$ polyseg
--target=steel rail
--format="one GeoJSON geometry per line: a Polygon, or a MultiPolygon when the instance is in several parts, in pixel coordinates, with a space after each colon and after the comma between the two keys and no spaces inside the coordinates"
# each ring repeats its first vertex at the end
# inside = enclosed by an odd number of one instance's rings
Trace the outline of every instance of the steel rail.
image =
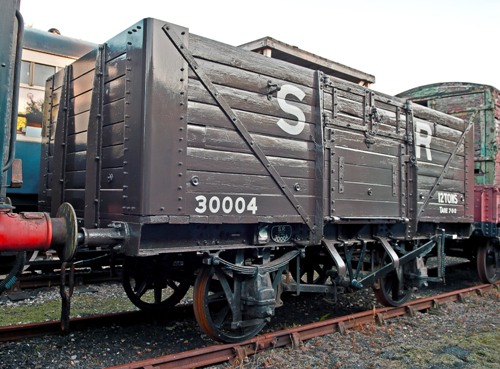
{"type": "MultiPolygon", "coordinates": [[[[113,313],[73,318],[70,319],[70,331],[81,331],[89,328],[115,325],[126,326],[155,321],[161,318],[153,314],[149,314],[141,311],[127,311],[129,312],[113,313]]],[[[51,334],[65,333],[67,332],[61,332],[62,324],[60,320],[41,322],[7,326],[0,326],[0,342],[5,342],[51,334]]],[[[192,315],[192,305],[180,305],[175,307],[170,315],[168,320],[182,319],[192,315]]]]}
{"type": "Polygon", "coordinates": [[[494,287],[498,288],[499,283],[493,284],[485,284],[408,302],[399,307],[374,309],[346,316],[308,324],[301,326],[261,335],[238,344],[227,344],[215,345],[137,362],[106,368],[110,369],[187,369],[198,368],[233,360],[240,362],[246,357],[268,349],[286,346],[299,347],[303,341],[316,337],[338,332],[343,333],[348,329],[375,322],[382,322],[388,319],[408,314],[412,315],[417,311],[429,310],[447,302],[464,301],[464,297],[474,292],[480,294],[494,287]]]}

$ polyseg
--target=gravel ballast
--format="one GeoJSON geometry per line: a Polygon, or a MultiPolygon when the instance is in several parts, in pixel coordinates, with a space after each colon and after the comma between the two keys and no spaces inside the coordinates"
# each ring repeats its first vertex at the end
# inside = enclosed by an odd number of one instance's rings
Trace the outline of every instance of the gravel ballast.
{"type": "MultiPolygon", "coordinates": [[[[299,348],[279,348],[246,358],[243,363],[223,363],[209,368],[256,368],[406,368],[410,369],[425,368],[500,368],[499,293],[496,288],[482,296],[469,295],[463,303],[449,303],[427,313],[416,313],[414,317],[404,317],[388,320],[382,325],[373,324],[349,330],[343,335],[337,333],[305,341],[299,348]]],[[[201,334],[193,318],[180,321],[169,320],[165,311],[165,318],[153,323],[125,327],[113,326],[72,333],[66,336],[56,335],[26,339],[15,342],[0,343],[0,368],[5,369],[23,368],[38,369],[67,368],[98,369],[192,349],[216,343],[201,334]]],[[[283,307],[276,310],[276,316],[266,329],[276,330],[368,309],[378,306],[370,289],[347,295],[341,295],[336,303],[329,296],[315,295],[287,296],[283,307]]],[[[95,301],[101,301],[105,309],[109,308],[108,300],[120,310],[131,306],[125,299],[121,286],[116,284],[77,288],[72,305],[82,313],[95,310],[95,301]],[[85,307],[87,297],[91,306],[85,307]]],[[[13,303],[4,297],[0,298],[0,309],[7,312],[12,307],[31,306],[43,311],[44,306],[59,299],[58,288],[38,291],[31,299],[13,303]]],[[[468,287],[479,282],[468,275],[453,275],[448,275],[448,285],[433,285],[427,290],[420,291],[416,295],[437,294],[449,290],[468,287]]]]}

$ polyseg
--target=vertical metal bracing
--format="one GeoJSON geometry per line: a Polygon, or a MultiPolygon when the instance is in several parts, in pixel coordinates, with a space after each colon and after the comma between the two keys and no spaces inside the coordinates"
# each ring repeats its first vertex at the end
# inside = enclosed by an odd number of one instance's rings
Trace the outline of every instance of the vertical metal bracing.
{"type": "Polygon", "coordinates": [[[407,218],[411,220],[407,227],[406,236],[407,239],[411,239],[416,233],[418,220],[416,214],[417,216],[417,172],[416,159],[415,146],[414,131],[413,110],[411,101],[406,101],[406,135],[405,139],[406,143],[405,163],[406,171],[405,175],[406,183],[404,189],[406,193],[406,200],[403,199],[403,204],[407,204],[407,218]]]}
{"type": "MultiPolygon", "coordinates": [[[[335,213],[335,185],[334,185],[336,173],[335,166],[334,167],[335,159],[335,130],[329,125],[337,118],[338,110],[338,103],[337,88],[333,87],[331,93],[332,91],[332,102],[333,110],[331,119],[326,111],[323,112],[324,118],[325,134],[324,149],[329,151],[329,156],[329,169],[328,173],[329,197],[330,200],[329,205],[329,216],[333,217],[335,213]]],[[[329,85],[326,79],[323,89],[328,85],[329,85]]],[[[339,184],[339,192],[340,190],[340,182],[339,184]]]]}
{"type": "Polygon", "coordinates": [[[324,173],[325,169],[324,165],[325,161],[323,113],[323,101],[324,97],[323,84],[323,73],[319,71],[316,71],[315,76],[317,91],[317,97],[318,101],[317,106],[316,121],[314,134],[315,160],[315,209],[314,230],[311,241],[314,244],[319,244],[323,236],[324,220],[323,222],[324,212],[324,200],[325,196],[324,185],[324,173]]]}
{"type": "Polygon", "coordinates": [[[72,69],[71,65],[64,68],[64,80],[62,88],[57,120],[55,128],[53,167],[52,193],[51,204],[51,215],[55,216],[56,212],[60,205],[64,200],[66,158],[67,148],[67,129],[69,110],[70,96],[69,92],[71,80],[72,69]]]}
{"type": "Polygon", "coordinates": [[[102,138],[102,123],[103,115],[102,108],[103,104],[104,76],[105,52],[105,45],[100,45],[97,52],[96,58],[94,79],[88,126],[87,141],[86,166],[85,201],[84,217],[85,223],[85,227],[99,227],[99,202],[101,174],[102,138]]]}
{"type": "Polygon", "coordinates": [[[409,214],[408,213],[408,205],[406,197],[408,189],[407,186],[407,169],[409,165],[406,152],[406,144],[400,144],[400,153],[399,151],[400,159],[399,163],[400,189],[400,215],[401,219],[408,219],[409,214]]]}

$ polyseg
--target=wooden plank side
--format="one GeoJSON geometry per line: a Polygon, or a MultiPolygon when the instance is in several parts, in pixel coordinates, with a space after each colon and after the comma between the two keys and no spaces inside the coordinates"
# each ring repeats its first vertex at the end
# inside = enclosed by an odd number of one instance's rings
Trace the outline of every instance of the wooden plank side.
{"type": "MultiPolygon", "coordinates": [[[[315,93],[315,89],[309,86],[312,84],[304,85],[292,82],[286,79],[282,79],[274,76],[267,76],[248,70],[244,70],[234,66],[229,66],[211,61],[201,59],[197,59],[198,66],[206,75],[213,84],[217,87],[223,86],[234,89],[256,94],[267,98],[270,89],[269,84],[276,85],[276,89],[285,85],[290,85],[303,91],[305,95],[301,102],[308,105],[314,104],[315,93]]],[[[197,81],[198,79],[192,70],[190,69],[189,78],[197,81]]],[[[270,96],[276,98],[277,92],[276,90],[270,96]]]]}
{"type": "Polygon", "coordinates": [[[123,172],[124,170],[123,166],[118,168],[103,168],[101,174],[101,180],[100,182],[101,190],[116,189],[122,189],[124,184],[124,176],[123,172]]]}
{"type": "MultiPolygon", "coordinates": [[[[465,192],[465,184],[463,180],[447,179],[443,179],[437,187],[436,187],[438,191],[454,192],[462,194],[466,193],[465,192]]],[[[436,182],[436,177],[430,177],[422,175],[419,175],[418,182],[418,188],[421,195],[426,196],[428,193],[434,186],[436,182]]]]}
{"type": "Polygon", "coordinates": [[[89,111],[86,111],[79,114],[75,115],[74,115],[68,118],[68,126],[67,130],[69,135],[83,132],[87,131],[88,127],[89,115],[89,111]]]}
{"type": "Polygon", "coordinates": [[[102,169],[107,168],[114,168],[123,167],[124,145],[124,144],[107,147],[102,148],[102,169]]]}
{"type": "Polygon", "coordinates": [[[399,218],[399,204],[395,202],[371,201],[365,201],[357,199],[352,199],[336,199],[334,210],[332,214],[341,218],[368,218],[370,221],[375,219],[386,218],[399,218]]]}
{"type": "MultiPolygon", "coordinates": [[[[218,106],[211,105],[190,101],[188,105],[188,123],[197,126],[208,126],[222,128],[233,131],[236,130],[233,123],[227,117],[218,106]]],[[[284,131],[278,126],[279,117],[274,116],[261,113],[257,114],[250,112],[234,109],[235,113],[249,132],[265,135],[280,137],[285,135],[284,131]]],[[[301,133],[293,136],[294,139],[303,140],[309,140],[314,131],[315,125],[306,122],[301,133]]],[[[286,137],[291,138],[288,134],[286,137]]]]}
{"type": "Polygon", "coordinates": [[[126,55],[125,53],[113,59],[106,62],[104,70],[104,82],[107,83],[126,74],[126,55]]]}
{"type": "Polygon", "coordinates": [[[210,60],[222,64],[268,76],[295,83],[313,88],[314,76],[314,71],[300,66],[274,59],[268,58],[262,55],[228,45],[196,35],[190,33],[189,42],[189,46],[190,50],[196,58],[201,59],[210,60]]]}
{"type": "MultiPolygon", "coordinates": [[[[208,127],[190,126],[187,137],[189,146],[192,147],[223,151],[245,153],[250,154],[252,151],[237,132],[208,127]]],[[[256,134],[252,137],[266,155],[280,157],[303,160],[314,161],[314,144],[311,142],[280,138],[256,134]]]]}
{"type": "Polygon", "coordinates": [[[66,140],[67,150],[67,154],[75,152],[84,151],[87,149],[87,132],[86,131],[75,134],[68,135],[66,140]]]}
{"type": "Polygon", "coordinates": [[[97,49],[95,49],[90,52],[86,54],[71,64],[72,72],[72,79],[75,79],[91,71],[95,68],[95,61],[97,53],[97,49]]]}
{"type": "MultiPolygon", "coordinates": [[[[236,152],[230,152],[206,149],[194,148],[190,147],[187,153],[187,166],[192,170],[225,173],[233,173],[257,175],[268,175],[267,171],[256,157],[252,154],[236,152]]],[[[315,163],[311,161],[298,160],[287,158],[268,156],[269,161],[283,177],[304,178],[314,178],[315,163]]]]}
{"type": "MultiPolygon", "coordinates": [[[[449,169],[445,174],[444,179],[452,179],[461,181],[465,181],[465,173],[463,169],[464,157],[458,157],[453,160],[451,165],[449,169]]],[[[430,177],[438,178],[441,174],[443,170],[443,164],[424,162],[418,162],[418,171],[419,175],[430,177]]]]}
{"type": "Polygon", "coordinates": [[[100,198],[100,214],[123,214],[123,189],[101,189],[99,194],[100,198]]]}
{"type": "Polygon", "coordinates": [[[71,98],[75,97],[91,90],[93,86],[94,76],[94,70],[92,70],[78,77],[71,80],[69,93],[71,98]]]}
{"type": "MultiPolygon", "coordinates": [[[[283,193],[270,176],[246,175],[227,173],[187,171],[188,178],[197,177],[196,185],[191,182],[186,191],[201,194],[216,194],[220,193],[239,194],[272,195],[279,195],[283,193]]],[[[296,196],[314,196],[314,181],[310,179],[298,178],[283,178],[289,188],[294,189],[296,196]]]]}
{"type": "MultiPolygon", "coordinates": [[[[471,221],[466,217],[465,207],[462,205],[452,205],[446,204],[430,203],[426,208],[420,219],[420,221],[426,222],[425,221],[434,223],[439,221],[443,223],[467,223],[471,221]]],[[[423,205],[419,202],[418,206],[419,208],[423,205]]]]}
{"type": "Polygon", "coordinates": [[[125,101],[124,99],[120,99],[107,104],[103,104],[103,126],[120,122],[124,122],[125,101]]]}
{"type": "MultiPolygon", "coordinates": [[[[259,114],[270,115],[279,118],[296,120],[296,117],[290,115],[284,112],[279,103],[278,99],[274,98],[270,100],[265,95],[220,85],[216,88],[232,109],[245,111],[259,114]]],[[[188,90],[189,100],[200,103],[209,104],[215,104],[214,100],[199,81],[190,80],[188,90]]],[[[315,119],[314,110],[315,105],[307,104],[302,101],[298,101],[294,95],[288,95],[286,100],[287,104],[295,106],[304,114],[305,122],[313,123],[315,119]]]]}
{"type": "Polygon", "coordinates": [[[119,122],[121,123],[111,124],[107,125],[102,128],[102,136],[101,141],[102,147],[112,146],[122,144],[124,143],[124,122],[119,122]]]}
{"type": "Polygon", "coordinates": [[[379,155],[384,155],[390,157],[397,157],[399,154],[399,142],[381,137],[374,137],[374,142],[369,148],[365,142],[365,136],[361,133],[357,131],[346,129],[342,127],[337,127],[334,131],[335,145],[337,149],[347,149],[352,151],[352,155],[362,155],[363,152],[372,153],[379,155]]]}
{"type": "Polygon", "coordinates": [[[84,171],[69,171],[66,173],[65,184],[65,188],[66,190],[71,189],[84,189],[85,187],[85,178],[86,172],[84,171]]]}
{"type": "Polygon", "coordinates": [[[107,104],[114,101],[124,98],[125,94],[125,90],[126,80],[125,75],[105,83],[104,88],[103,100],[103,104],[107,104]]]}
{"type": "Polygon", "coordinates": [[[413,111],[414,117],[431,122],[434,124],[440,125],[454,129],[459,131],[463,131],[465,127],[465,122],[461,119],[457,118],[441,112],[423,107],[416,104],[412,104],[413,111]]]}
{"type": "Polygon", "coordinates": [[[78,152],[74,153],[71,153],[67,155],[66,160],[66,170],[70,171],[74,171],[85,170],[86,166],[86,152],[78,152]]]}
{"type": "Polygon", "coordinates": [[[369,166],[365,161],[357,162],[350,164],[347,156],[344,163],[344,179],[345,183],[355,183],[379,186],[392,188],[393,184],[393,168],[390,164],[385,167],[381,165],[373,166],[369,166]]]}
{"type": "Polygon", "coordinates": [[[88,92],[82,94],[74,98],[70,99],[69,108],[68,106],[69,116],[79,114],[90,109],[91,98],[92,96],[92,91],[88,91],[88,92]]]}

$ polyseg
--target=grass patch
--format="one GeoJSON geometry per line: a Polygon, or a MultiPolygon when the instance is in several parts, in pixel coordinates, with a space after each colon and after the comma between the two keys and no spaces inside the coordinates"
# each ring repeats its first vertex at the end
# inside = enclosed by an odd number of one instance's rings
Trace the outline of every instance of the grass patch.
{"type": "MultiPolygon", "coordinates": [[[[61,308],[61,300],[51,300],[43,303],[34,303],[29,305],[11,306],[1,306],[0,326],[12,325],[24,323],[31,323],[55,320],[60,320],[61,308]]],[[[102,313],[111,313],[135,310],[137,309],[127,298],[113,297],[106,298],[101,296],[93,295],[83,294],[73,296],[71,300],[71,317],[95,315],[102,313]]]]}

